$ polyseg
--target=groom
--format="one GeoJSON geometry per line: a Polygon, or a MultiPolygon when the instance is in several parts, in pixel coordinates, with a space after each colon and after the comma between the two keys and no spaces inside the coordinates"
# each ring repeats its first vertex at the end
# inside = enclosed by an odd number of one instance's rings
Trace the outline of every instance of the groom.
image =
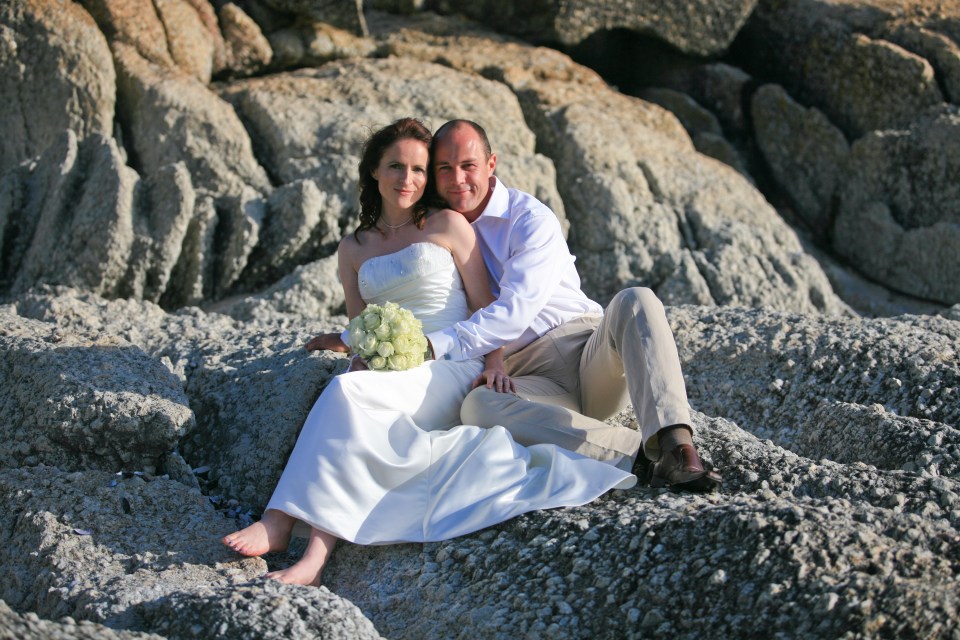
{"type": "Polygon", "coordinates": [[[627,288],[616,295],[605,310],[580,290],[580,280],[556,216],[547,206],[528,194],[506,187],[494,174],[496,159],[484,130],[474,122],[456,119],[441,126],[434,137],[430,156],[438,195],[453,209],[461,213],[474,226],[497,300],[458,325],[427,335],[435,358],[461,360],[505,346],[506,368],[517,393],[500,393],[481,384],[466,397],[460,413],[464,423],[483,426],[504,425],[520,444],[551,443],[630,470],[641,446],[645,457],[655,463],[649,469],[650,485],[710,492],[721,484],[720,475],[703,465],[692,440],[692,427],[678,353],[662,304],[649,288],[627,288]],[[634,406],[640,431],[603,423],[630,403],[634,406]]]}

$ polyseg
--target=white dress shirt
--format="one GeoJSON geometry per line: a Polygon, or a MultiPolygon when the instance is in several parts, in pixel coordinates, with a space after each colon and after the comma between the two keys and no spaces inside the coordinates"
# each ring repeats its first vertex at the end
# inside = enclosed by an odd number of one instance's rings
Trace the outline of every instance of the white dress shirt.
{"type": "Polygon", "coordinates": [[[574,265],[575,259],[564,240],[559,220],[547,206],[529,194],[506,187],[495,176],[492,194],[486,208],[473,224],[491,280],[491,288],[496,300],[467,319],[447,328],[427,335],[437,359],[462,360],[483,355],[505,345],[507,354],[514,352],[566,321],[585,314],[603,314],[602,306],[588,298],[580,289],[580,279],[574,265]]]}

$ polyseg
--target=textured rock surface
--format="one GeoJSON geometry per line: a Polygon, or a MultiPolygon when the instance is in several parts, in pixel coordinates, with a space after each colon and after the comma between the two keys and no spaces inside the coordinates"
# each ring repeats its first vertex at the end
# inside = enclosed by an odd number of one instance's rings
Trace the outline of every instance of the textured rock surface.
{"type": "MultiPolygon", "coordinates": [[[[195,488],[152,476],[85,471],[70,474],[43,467],[0,472],[10,572],[0,579],[0,599],[54,621],[65,615],[171,636],[217,637],[229,630],[242,637],[279,632],[329,633],[336,637],[451,637],[463,631],[500,638],[522,635],[642,637],[655,631],[686,637],[798,632],[832,637],[852,630],[866,637],[916,635],[947,637],[958,619],[956,592],[960,515],[960,435],[957,431],[958,322],[944,318],[832,319],[770,311],[687,306],[668,309],[680,349],[701,449],[726,476],[722,492],[702,497],[643,487],[610,494],[585,507],[533,513],[467,537],[429,545],[339,546],[323,579],[330,592],[247,581],[265,570],[262,561],[230,559],[215,540],[232,526],[195,488]],[[43,550],[37,557],[16,550],[28,545],[43,550]],[[43,575],[39,588],[21,576],[43,575]],[[40,598],[53,585],[57,598],[40,598]],[[185,539],[181,531],[203,531],[185,539]],[[122,566],[127,577],[111,577],[122,566]]],[[[302,353],[302,335],[339,326],[336,317],[311,323],[265,301],[256,320],[245,323],[195,309],[169,315],[148,302],[108,301],[73,290],[26,295],[6,310],[22,314],[17,324],[66,336],[115,335],[136,344],[181,376],[199,425],[180,447],[218,503],[246,513],[267,496],[314,394],[329,376],[335,360],[302,353]]],[[[159,470],[187,481],[193,474],[174,453],[159,470]]],[[[296,544],[291,552],[268,555],[267,566],[285,567],[303,548],[296,544]]],[[[613,420],[631,425],[628,410],[613,420]]]]}
{"type": "Polygon", "coordinates": [[[834,248],[853,261],[869,276],[895,289],[948,304],[960,300],[960,262],[955,257],[960,241],[960,180],[960,108],[952,106],[940,113],[921,118],[904,130],[875,132],[861,138],[852,146],[843,182],[838,189],[839,201],[833,235],[834,248]]]}
{"type": "Polygon", "coordinates": [[[46,464],[69,470],[93,469],[155,472],[163,459],[194,426],[194,416],[178,378],[160,362],[120,337],[107,334],[89,338],[61,332],[50,324],[22,319],[7,308],[0,312],[0,341],[3,345],[0,367],[0,383],[4,388],[0,432],[7,445],[0,454],[0,468],[46,464]]]}
{"type": "Polygon", "coordinates": [[[783,88],[776,85],[765,85],[752,94],[751,109],[757,143],[776,180],[787,192],[799,216],[816,232],[826,234],[832,228],[831,201],[842,178],[842,172],[851,149],[842,133],[817,109],[804,107],[795,102],[783,88]]]}
{"type": "Polygon", "coordinates": [[[676,4],[644,0],[627,0],[613,3],[598,1],[572,3],[558,0],[521,4],[499,0],[462,4],[445,0],[433,0],[426,3],[429,8],[444,12],[459,13],[488,24],[496,30],[517,35],[532,41],[575,45],[599,32],[617,29],[631,30],[650,35],[669,44],[686,53],[703,56],[723,52],[729,45],[756,5],[756,0],[697,1],[692,3],[676,4]]]}
{"type": "Polygon", "coordinates": [[[0,113],[0,175],[13,168],[21,161],[41,153],[66,129],[73,129],[82,137],[95,133],[110,135],[113,129],[116,89],[116,78],[107,42],[90,15],[74,2],[42,0],[17,0],[0,4],[0,99],[4,105],[0,113]]]}

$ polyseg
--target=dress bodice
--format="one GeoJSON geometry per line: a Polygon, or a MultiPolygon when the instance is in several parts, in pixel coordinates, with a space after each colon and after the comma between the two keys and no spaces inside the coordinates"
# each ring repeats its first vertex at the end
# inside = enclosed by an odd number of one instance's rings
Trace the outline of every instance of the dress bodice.
{"type": "Polygon", "coordinates": [[[451,253],[445,248],[431,242],[419,242],[408,246],[396,252],[368,259],[361,264],[358,273],[358,281],[360,293],[365,302],[379,304],[393,302],[409,310],[422,322],[424,332],[429,333],[446,327],[468,317],[470,313],[462,280],[451,253]]]}

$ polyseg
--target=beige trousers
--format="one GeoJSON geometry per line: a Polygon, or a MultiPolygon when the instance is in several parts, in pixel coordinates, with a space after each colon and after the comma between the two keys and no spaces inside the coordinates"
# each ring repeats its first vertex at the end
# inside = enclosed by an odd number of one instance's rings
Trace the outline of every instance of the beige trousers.
{"type": "Polygon", "coordinates": [[[520,444],[550,443],[629,470],[642,444],[646,456],[654,460],[659,457],[658,430],[676,424],[692,425],[676,344],[661,302],[649,288],[629,288],[618,293],[601,316],[580,316],[557,327],[505,360],[507,372],[516,382],[517,394],[498,393],[484,387],[473,390],[464,401],[461,410],[462,423],[483,426],[504,425],[520,444]],[[641,431],[602,422],[623,409],[631,401],[641,431]]]}

